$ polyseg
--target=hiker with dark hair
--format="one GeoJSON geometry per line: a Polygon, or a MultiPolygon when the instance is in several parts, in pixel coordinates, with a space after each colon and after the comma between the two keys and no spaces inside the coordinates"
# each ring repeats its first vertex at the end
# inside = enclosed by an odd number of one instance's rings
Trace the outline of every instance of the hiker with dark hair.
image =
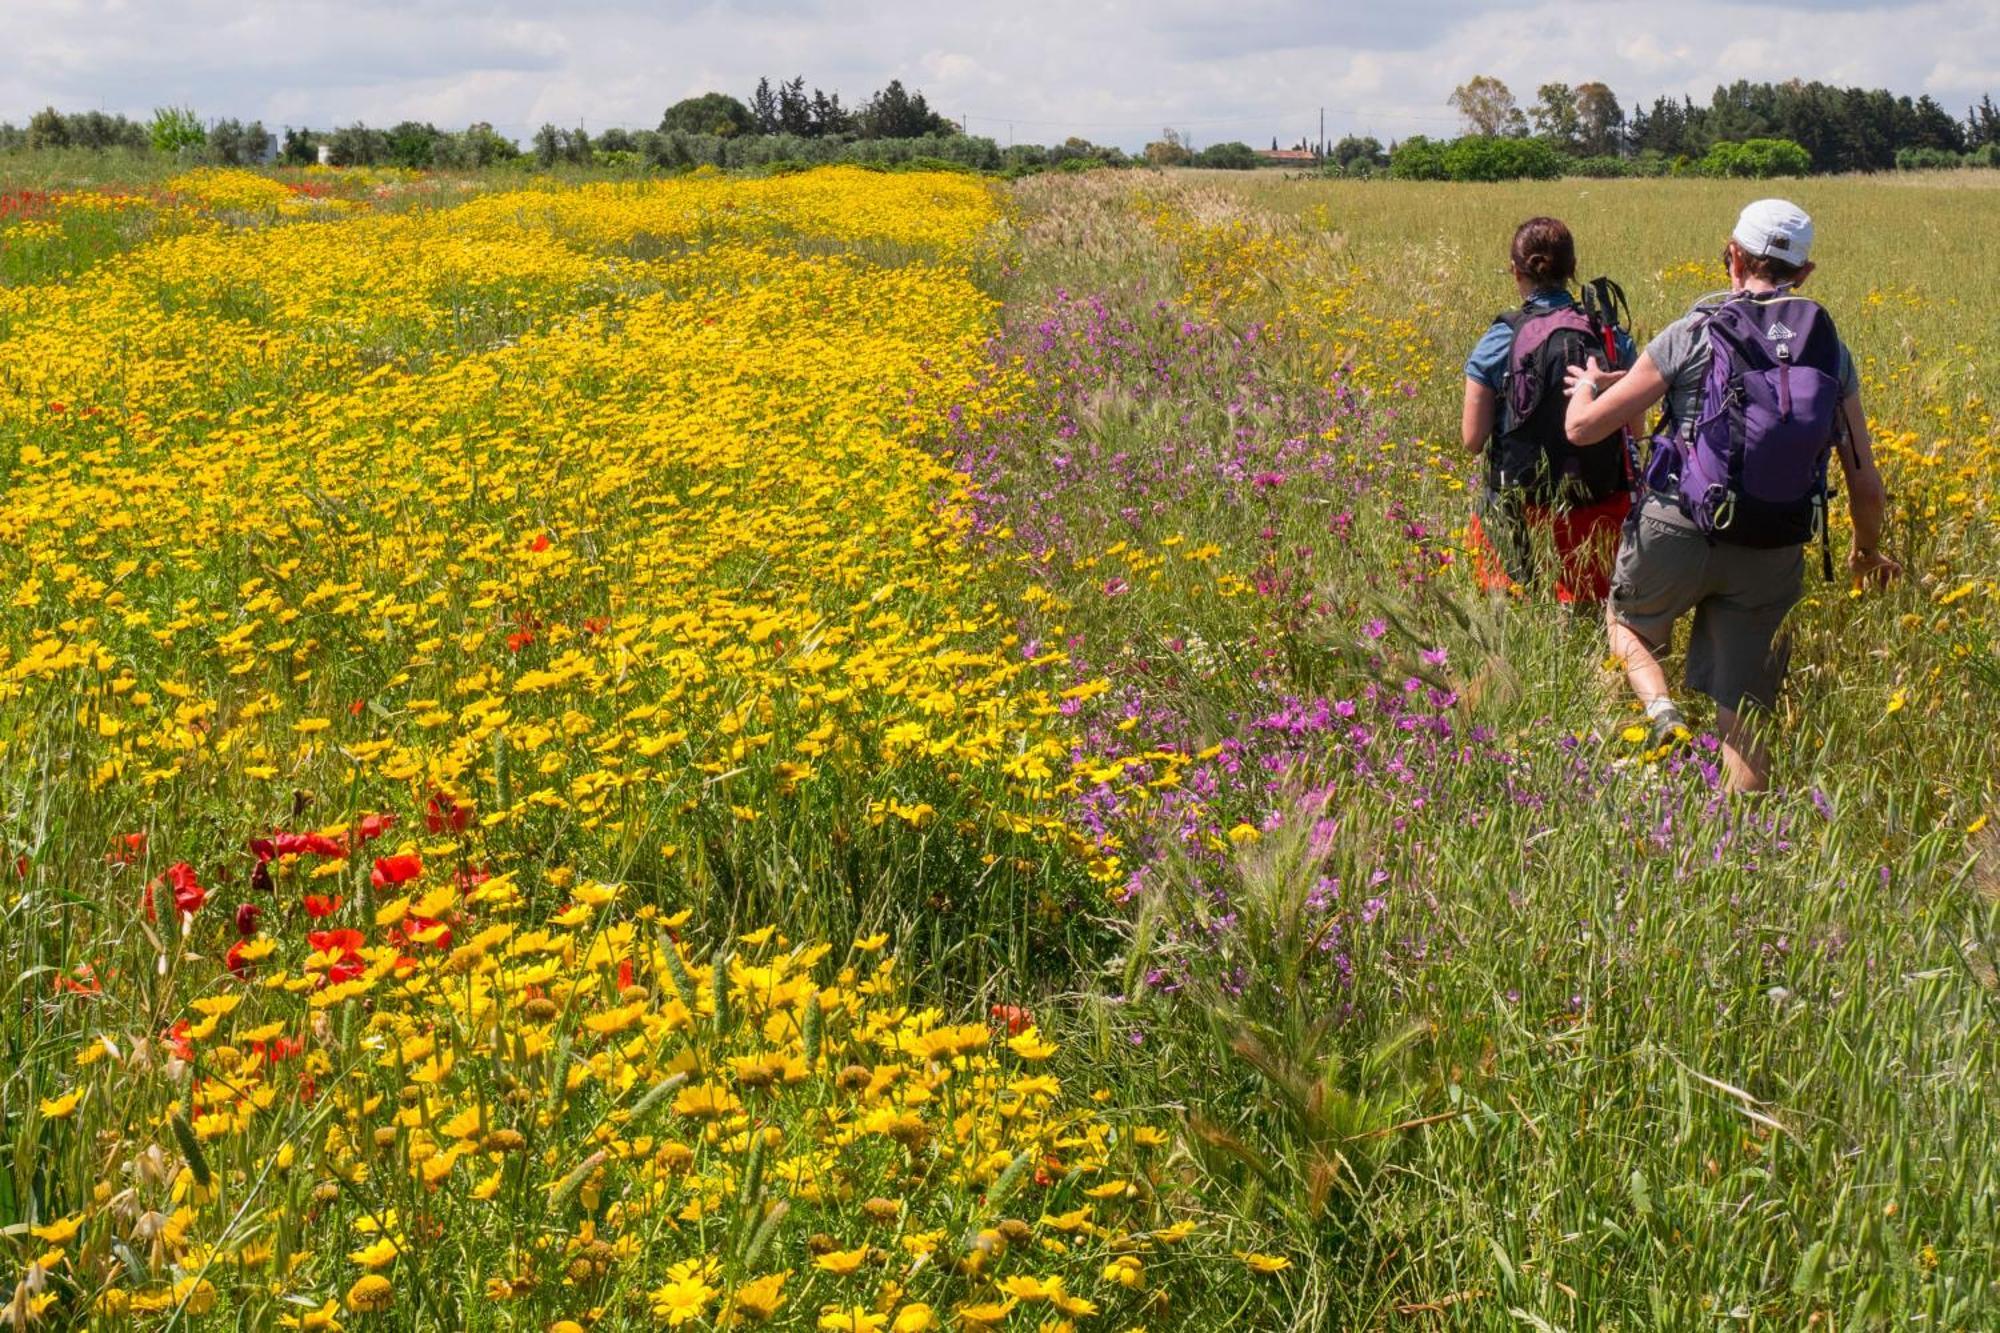
{"type": "Polygon", "coordinates": [[[1745,207],[1724,250],[1731,291],[1705,300],[1654,338],[1628,373],[1591,364],[1570,371],[1566,427],[1571,440],[1588,439],[1660,401],[1666,404],[1644,476],[1646,495],[1625,529],[1614,568],[1608,616],[1611,648],[1648,715],[1654,747],[1682,744],[1690,735],[1658,661],[1682,615],[1694,612],[1685,683],[1715,701],[1727,785],[1733,790],[1759,790],[1768,783],[1769,759],[1746,712],[1771,707],[1789,662],[1781,623],[1801,595],[1805,545],[1819,538],[1825,577],[1833,575],[1827,521],[1829,454],[1839,458],[1855,529],[1847,567],[1858,586],[1880,585],[1900,573],[1900,565],[1881,551],[1886,493],[1873,457],[1853,359],[1824,308],[1796,293],[1811,273],[1812,220],[1792,203],[1772,198],[1745,207]]]}
{"type": "Polygon", "coordinates": [[[1622,327],[1624,298],[1614,283],[1600,278],[1585,286],[1581,304],[1569,291],[1577,269],[1574,240],[1566,225],[1553,217],[1535,217],[1517,227],[1509,249],[1509,268],[1523,304],[1496,317],[1466,361],[1461,435],[1467,450],[1485,459],[1484,477],[1470,533],[1477,577],[1488,591],[1507,592],[1535,582],[1534,532],[1547,529],[1556,554],[1555,594],[1563,604],[1597,603],[1605,598],[1618,531],[1631,505],[1625,434],[1617,428],[1585,446],[1573,445],[1563,430],[1565,372],[1594,353],[1603,366],[1630,367],[1633,343],[1622,327]]]}

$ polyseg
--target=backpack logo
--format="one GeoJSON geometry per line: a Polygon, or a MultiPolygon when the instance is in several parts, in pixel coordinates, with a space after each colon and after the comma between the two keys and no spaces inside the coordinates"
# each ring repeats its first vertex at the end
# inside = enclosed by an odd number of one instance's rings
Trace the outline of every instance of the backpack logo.
{"type": "Polygon", "coordinates": [[[1773,342],[1781,342],[1788,341],[1797,336],[1794,331],[1781,322],[1773,322],[1766,330],[1766,339],[1773,342]]]}

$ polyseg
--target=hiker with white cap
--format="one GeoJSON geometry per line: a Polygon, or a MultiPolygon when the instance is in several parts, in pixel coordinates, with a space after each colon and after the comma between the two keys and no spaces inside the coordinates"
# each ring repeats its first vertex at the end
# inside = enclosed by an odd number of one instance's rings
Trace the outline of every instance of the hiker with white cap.
{"type": "Polygon", "coordinates": [[[1824,308],[1796,293],[1813,271],[1811,218],[1791,202],[1766,198],[1744,208],[1723,253],[1731,291],[1704,300],[1654,338],[1629,372],[1607,371],[1594,362],[1570,371],[1565,427],[1571,441],[1591,440],[1665,399],[1664,412],[1645,471],[1643,499],[1627,522],[1614,565],[1607,617],[1611,647],[1649,718],[1651,746],[1665,749],[1691,738],[1658,660],[1682,615],[1694,612],[1685,683],[1715,702],[1726,780],[1731,790],[1758,790],[1768,784],[1769,758],[1746,712],[1771,707],[1787,666],[1789,646],[1780,636],[1783,620],[1801,595],[1805,545],[1819,538],[1826,577],[1833,577],[1827,530],[1828,460],[1839,458],[1855,532],[1847,568],[1859,586],[1881,585],[1901,570],[1881,549],[1886,495],[1872,453],[1853,359],[1824,308]]]}

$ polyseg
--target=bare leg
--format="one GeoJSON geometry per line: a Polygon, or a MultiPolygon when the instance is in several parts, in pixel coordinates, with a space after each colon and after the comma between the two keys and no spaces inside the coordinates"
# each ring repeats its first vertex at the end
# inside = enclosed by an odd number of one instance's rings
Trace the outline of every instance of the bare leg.
{"type": "Polygon", "coordinates": [[[1759,736],[1755,718],[1746,718],[1733,709],[1717,708],[1717,725],[1721,738],[1723,766],[1727,788],[1735,792],[1755,792],[1765,790],[1769,781],[1769,755],[1759,736]]]}
{"type": "Polygon", "coordinates": [[[1642,637],[1619,621],[1607,604],[1606,615],[1610,654],[1623,665],[1628,683],[1643,706],[1650,705],[1657,700],[1671,698],[1665,675],[1652,648],[1642,637]]]}

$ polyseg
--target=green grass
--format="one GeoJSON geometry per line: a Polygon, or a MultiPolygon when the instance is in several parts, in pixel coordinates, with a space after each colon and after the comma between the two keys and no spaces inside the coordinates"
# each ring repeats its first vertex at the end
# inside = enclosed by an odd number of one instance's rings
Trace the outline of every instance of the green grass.
{"type": "MultiPolygon", "coordinates": [[[[1068,537],[1045,548],[994,531],[979,540],[983,577],[1021,627],[1118,683],[1082,720],[1107,745],[1242,743],[1250,756],[1278,753],[1253,723],[1292,697],[1364,701],[1421,676],[1451,737],[1433,746],[1364,705],[1367,744],[1329,728],[1288,751],[1285,775],[1226,784],[1202,810],[1205,829],[1267,826],[1262,838],[1175,845],[1159,808],[1128,808],[1112,829],[1149,881],[1131,903],[1077,902],[1074,859],[986,868],[949,831],[850,835],[873,787],[822,788],[812,816],[688,852],[693,869],[624,865],[645,893],[684,873],[726,932],[774,917],[793,935],[885,926],[920,969],[918,999],[962,1016],[992,998],[1024,1001],[1066,1042],[1056,1072],[1179,1130],[1165,1187],[1208,1222],[1201,1257],[1161,1264],[1149,1328],[1615,1329],[1990,1328],[2000,1316],[2000,1180],[1990,1145],[2000,1114],[2000,842],[1966,831],[2000,805],[2000,743],[1989,717],[2000,678],[2000,457],[1989,396],[2000,379],[2000,292],[1993,287],[1992,174],[1781,182],[1818,221],[1821,296],[1858,356],[1895,503],[1891,540],[1910,577],[1865,600],[1809,577],[1790,689],[1772,722],[1781,790],[1753,801],[1720,798],[1697,771],[1640,763],[1618,733],[1632,715],[1596,624],[1536,596],[1498,607],[1472,592],[1457,549],[1473,467],[1456,442],[1462,354],[1513,291],[1500,269],[1514,223],[1550,211],[1576,230],[1584,270],[1624,282],[1643,338],[1720,280],[1712,258],[1751,185],[1700,181],[1581,181],[1477,187],[1137,172],[1037,179],[1016,188],[1007,262],[980,268],[1016,335],[1051,317],[1057,289],[1101,297],[1137,351],[1115,382],[1035,384],[997,431],[1019,447],[1014,516],[1058,516],[1068,537]],[[1175,502],[1139,513],[1112,460],[1211,459],[1241,436],[1264,467],[1294,433],[1278,409],[1338,381],[1356,391],[1340,436],[1291,455],[1283,485],[1204,481],[1175,502]],[[1263,1277],[1221,1257],[1229,1248],[1284,1254],[1291,1266],[1263,1277]],[[1226,352],[1203,360],[1182,324],[1210,325],[1226,352]],[[1295,336],[1249,338],[1274,317],[1295,336]],[[1298,458],[1332,460],[1308,485],[1298,458]]],[[[99,865],[118,795],[15,763],[7,796],[15,823],[99,865]]],[[[73,961],[69,924],[114,906],[93,887],[67,896],[60,930],[23,919],[18,897],[3,919],[17,1007],[73,961]]],[[[469,290],[466,323],[388,344],[405,364],[442,364],[543,321],[469,290]]],[[[0,283],[65,282],[137,236],[68,233],[32,252],[0,242],[0,283]]],[[[75,187],[145,163],[0,160],[0,182],[75,187]]],[[[12,1019],[4,1030],[17,1069],[52,1068],[74,1044],[12,1019]]],[[[507,1237],[464,1235],[467,1282],[507,1237]]],[[[47,1128],[10,1105],[9,1157],[47,1128]]],[[[124,998],[157,1030],[182,997],[124,998]]],[[[81,722],[50,715],[39,748],[52,754],[81,722]]],[[[142,960],[125,882],[116,932],[142,960]]],[[[235,579],[177,591],[226,605],[235,579]]],[[[54,1091],[25,1073],[8,1090],[54,1091]]],[[[553,300],[551,321],[590,302],[553,300]]]]}
{"type": "MultiPolygon", "coordinates": [[[[1457,446],[1460,358],[1513,290],[1502,269],[1513,224],[1538,212],[1563,216],[1577,233],[1583,269],[1623,281],[1643,340],[1720,279],[1713,255],[1755,185],[1653,180],[1474,186],[1272,180],[1214,175],[1025,187],[1027,253],[1011,295],[1029,312],[1056,286],[1103,292],[1131,311],[1179,295],[1192,255],[1145,225],[1160,207],[1240,232],[1192,268],[1227,266],[1249,238],[1277,238],[1217,315],[1236,325],[1345,290],[1320,350],[1273,343],[1261,365],[1300,378],[1324,377],[1365,316],[1418,355],[1377,373],[1384,347],[1359,347],[1378,388],[1419,366],[1406,399],[1379,394],[1387,443],[1347,545],[1327,541],[1325,497],[1177,507],[1147,530],[1220,545],[1246,573],[1265,545],[1310,552],[1295,573],[1322,601],[1302,625],[1254,625],[1293,644],[1282,668],[1230,669],[1174,697],[1220,732],[1285,691],[1351,693],[1369,677],[1351,652],[1358,621],[1391,607],[1417,646],[1446,646],[1463,716],[1514,754],[1511,771],[1473,762],[1421,771],[1422,811],[1401,790],[1320,764],[1343,835],[1319,862],[1252,849],[1235,873],[1189,866],[1177,876],[1197,902],[1222,879],[1245,919],[1262,902],[1265,926],[1191,944],[1178,997],[1134,995],[1134,971],[1174,955],[1144,923],[1084,1028],[1123,1082],[1189,1113],[1191,1157],[1226,1213],[1283,1238],[1301,1266],[1281,1276],[1298,1327],[1609,1328],[1985,1326],[2000,1308],[2000,1188],[1987,1145],[2000,1106],[1992,956],[2000,865],[1964,831],[1996,804],[2000,749],[1989,720],[2000,566],[1990,389],[2000,376],[2000,302],[1991,285],[1986,177],[1781,182],[1816,218],[1821,269],[1811,282],[1860,358],[1910,578],[1887,595],[1857,601],[1809,572],[1791,687],[1773,724],[1784,792],[1726,801],[1692,775],[1643,765],[1605,770],[1629,704],[1606,670],[1602,628],[1539,599],[1488,609],[1462,579],[1400,580],[1411,518],[1442,534],[1462,528],[1473,466],[1457,446]],[[1293,964],[1282,908],[1320,873],[1355,883],[1376,866],[1393,873],[1387,932],[1356,943],[1351,983],[1293,964]],[[1312,1145],[1333,1142],[1360,1168],[1326,1201],[1311,1198],[1312,1145]],[[1327,1137],[1326,1108],[1370,1101],[1358,1125],[1436,1121],[1387,1134],[1327,1137]],[[1422,1036],[1390,1060],[1368,1054],[1412,1022],[1422,1036]],[[1281,1013],[1256,1000],[1262,985],[1285,998],[1281,1013]]],[[[1079,605],[1064,619],[1081,640],[1139,641],[1144,623],[1225,625],[1210,592],[1164,593],[1138,609],[1092,596],[1102,570],[1057,564],[1053,583],[1079,605]]],[[[1191,427],[1140,407],[1087,432],[1104,454],[1141,455],[1191,427]]]]}

